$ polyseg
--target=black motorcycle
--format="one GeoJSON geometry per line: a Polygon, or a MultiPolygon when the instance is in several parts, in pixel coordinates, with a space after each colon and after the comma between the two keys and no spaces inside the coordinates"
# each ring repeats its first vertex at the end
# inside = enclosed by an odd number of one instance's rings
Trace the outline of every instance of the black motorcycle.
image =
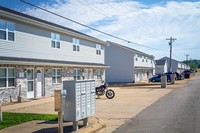
{"type": "Polygon", "coordinates": [[[99,99],[101,95],[102,96],[105,94],[108,99],[112,99],[115,95],[115,93],[112,89],[108,89],[108,83],[104,83],[104,84],[98,87],[96,87],[96,94],[98,97],[99,99]]]}

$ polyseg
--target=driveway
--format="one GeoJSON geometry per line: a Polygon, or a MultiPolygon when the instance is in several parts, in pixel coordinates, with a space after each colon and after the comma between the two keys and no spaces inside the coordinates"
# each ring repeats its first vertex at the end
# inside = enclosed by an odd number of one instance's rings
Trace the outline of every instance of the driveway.
{"type": "MultiPolygon", "coordinates": [[[[96,117],[100,119],[105,123],[106,123],[106,127],[97,132],[100,133],[109,133],[113,131],[120,126],[128,121],[149,106],[162,97],[169,93],[173,90],[179,88],[184,85],[187,80],[178,81],[175,85],[169,85],[164,89],[157,85],[153,86],[149,86],[141,87],[143,86],[124,87],[116,88],[118,87],[111,88],[115,91],[116,95],[113,99],[110,100],[105,97],[104,96],[99,99],[96,100],[96,113],[94,117],[96,117]]],[[[38,100],[34,100],[27,102],[12,105],[3,107],[3,111],[16,112],[33,113],[37,113],[42,114],[40,113],[49,114],[57,114],[54,110],[54,98],[52,97],[48,97],[50,98],[46,98],[38,100]]]]}

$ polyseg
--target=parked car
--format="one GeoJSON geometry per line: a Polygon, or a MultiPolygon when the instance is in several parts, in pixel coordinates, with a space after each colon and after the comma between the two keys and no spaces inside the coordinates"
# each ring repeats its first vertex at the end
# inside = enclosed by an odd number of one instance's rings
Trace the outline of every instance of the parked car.
{"type": "Polygon", "coordinates": [[[193,71],[188,69],[186,70],[184,70],[183,73],[192,73],[193,71]]]}
{"type": "Polygon", "coordinates": [[[177,79],[179,80],[183,80],[185,77],[183,73],[179,74],[179,75],[177,79]]]}
{"type": "Polygon", "coordinates": [[[184,78],[190,78],[190,74],[194,72],[193,71],[188,69],[189,70],[185,70],[181,73],[184,75],[184,78]]]}
{"type": "MultiPolygon", "coordinates": [[[[158,76],[154,76],[150,78],[149,77],[149,82],[161,82],[161,75],[156,75],[158,76]]],[[[171,81],[171,77],[170,74],[166,74],[167,78],[167,82],[170,82],[171,81]]]]}
{"type": "Polygon", "coordinates": [[[180,80],[184,79],[184,74],[176,72],[174,72],[175,76],[175,80],[180,80]]]}
{"type": "Polygon", "coordinates": [[[178,72],[168,72],[164,74],[168,75],[175,74],[175,80],[180,80],[184,79],[184,74],[181,73],[180,75],[178,72]]]}

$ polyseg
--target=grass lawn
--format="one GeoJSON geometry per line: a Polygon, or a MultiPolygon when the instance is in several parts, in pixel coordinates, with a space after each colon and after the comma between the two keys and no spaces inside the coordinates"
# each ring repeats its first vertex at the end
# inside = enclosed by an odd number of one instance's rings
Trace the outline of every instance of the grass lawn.
{"type": "Polygon", "coordinates": [[[36,114],[20,113],[13,113],[3,112],[3,120],[4,121],[0,122],[0,130],[4,128],[16,125],[30,121],[35,120],[44,120],[48,121],[50,120],[52,121],[57,120],[57,115],[53,114],[36,114]]]}

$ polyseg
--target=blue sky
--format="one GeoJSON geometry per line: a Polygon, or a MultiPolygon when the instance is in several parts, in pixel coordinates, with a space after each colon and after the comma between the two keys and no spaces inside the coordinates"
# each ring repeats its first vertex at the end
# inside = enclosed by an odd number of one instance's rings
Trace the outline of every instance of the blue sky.
{"type": "Polygon", "coordinates": [[[27,5],[17,0],[0,0],[0,5],[9,8],[49,21],[71,28],[106,41],[107,40],[115,42],[153,55],[158,59],[164,56],[169,56],[169,47],[167,39],[165,38],[174,37],[178,39],[173,43],[173,58],[179,60],[185,60],[185,54],[190,54],[189,58],[196,59],[200,59],[200,53],[198,52],[200,49],[200,12],[200,1],[194,0],[174,0],[176,1],[166,0],[161,1],[157,0],[135,0],[137,1],[129,0],[70,0],[72,1],[64,0],[26,0],[29,2],[74,20],[108,33],[130,41],[149,47],[155,48],[156,49],[151,49],[128,43],[119,40],[88,29],[53,15],[27,5]],[[155,50],[160,49],[162,50],[155,50]]]}
{"type": "MultiPolygon", "coordinates": [[[[20,8],[24,9],[25,8],[30,7],[19,0],[0,0],[0,5],[6,7],[13,9],[20,8]]],[[[198,0],[118,0],[118,2],[129,1],[135,1],[145,4],[150,5],[159,4],[163,4],[170,1],[183,1],[198,2],[198,0]]],[[[57,0],[25,0],[27,1],[34,4],[39,5],[46,3],[51,4],[56,3],[57,0]]],[[[62,0],[64,1],[66,0],[62,0]]]]}

